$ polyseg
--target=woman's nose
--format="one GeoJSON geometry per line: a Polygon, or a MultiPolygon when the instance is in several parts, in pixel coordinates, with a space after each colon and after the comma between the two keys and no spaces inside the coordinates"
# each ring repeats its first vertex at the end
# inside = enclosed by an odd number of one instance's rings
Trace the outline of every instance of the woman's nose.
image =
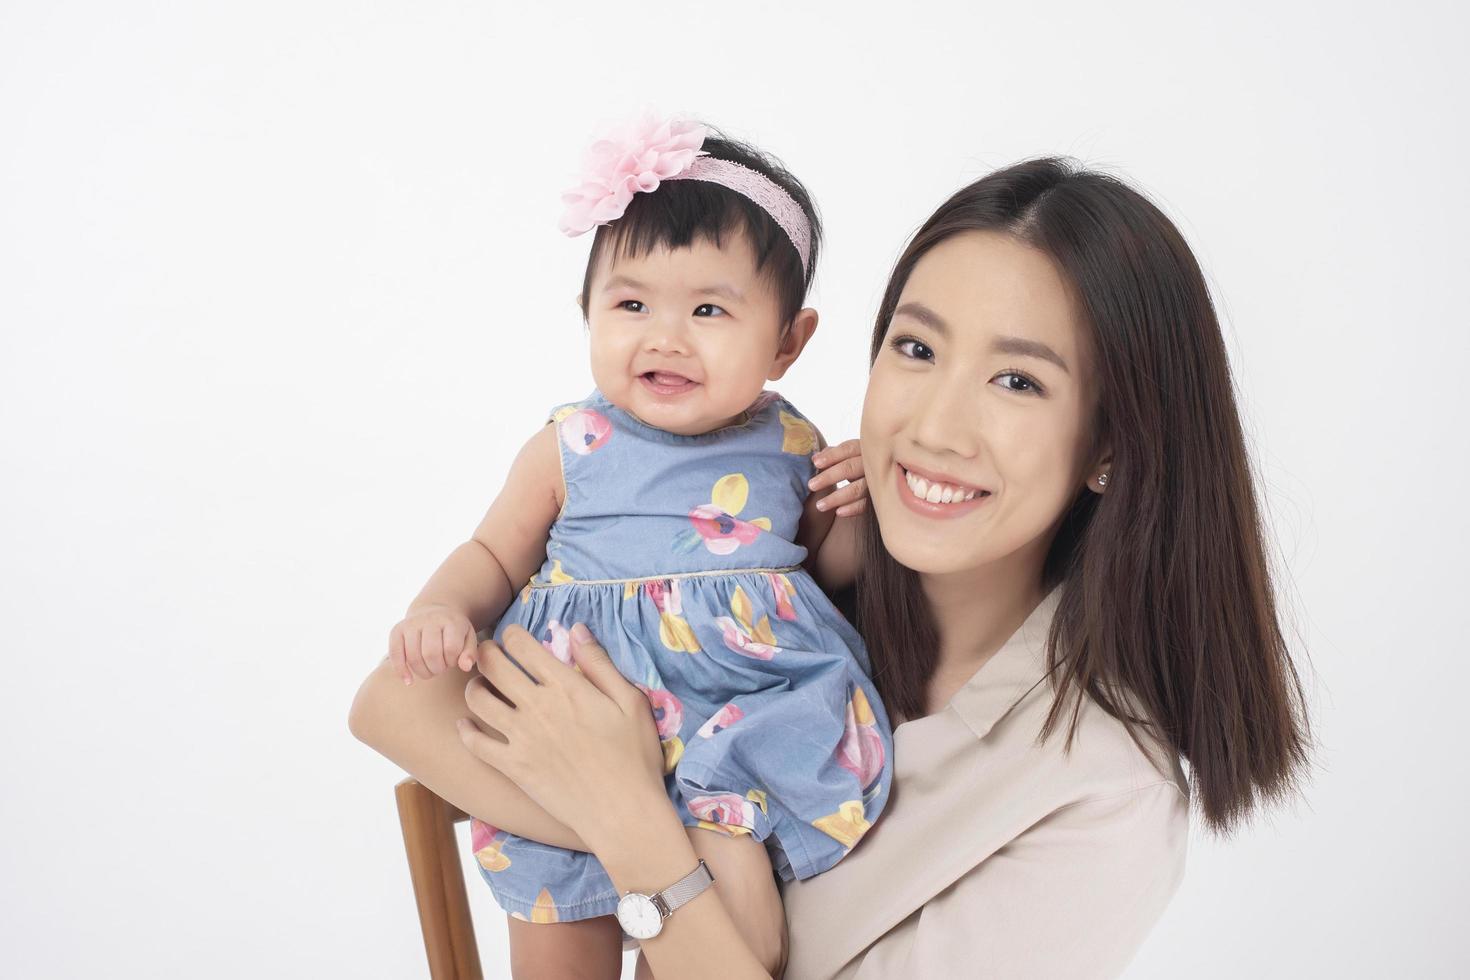
{"type": "Polygon", "coordinates": [[[914,441],[922,448],[938,456],[949,454],[970,458],[977,455],[983,438],[983,421],[979,393],[973,390],[974,382],[957,381],[940,381],[926,388],[917,398],[912,416],[914,441]]]}

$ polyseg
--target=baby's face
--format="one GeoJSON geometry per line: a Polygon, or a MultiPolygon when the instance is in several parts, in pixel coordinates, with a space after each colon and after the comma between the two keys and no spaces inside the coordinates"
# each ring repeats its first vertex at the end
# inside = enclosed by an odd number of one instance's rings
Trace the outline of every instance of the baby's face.
{"type": "Polygon", "coordinates": [[[658,249],[638,257],[613,256],[611,247],[601,257],[586,300],[593,376],[604,397],[648,424],[678,434],[698,434],[732,423],[759,395],[766,380],[779,377],[785,368],[778,297],[769,279],[757,271],[753,252],[743,235],[730,235],[720,247],[699,238],[688,248],[658,249]]]}

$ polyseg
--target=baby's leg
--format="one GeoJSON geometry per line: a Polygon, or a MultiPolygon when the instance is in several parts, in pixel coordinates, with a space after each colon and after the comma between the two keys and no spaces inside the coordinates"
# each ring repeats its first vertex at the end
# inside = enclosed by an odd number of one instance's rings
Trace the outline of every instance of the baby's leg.
{"type": "Polygon", "coordinates": [[[455,719],[472,716],[463,698],[466,684],[479,673],[467,674],[454,668],[427,680],[417,679],[410,687],[403,684],[386,657],[361,685],[351,708],[348,725],[356,737],[395,763],[429,789],[468,814],[522,837],[574,850],[587,850],[573,830],[551,817],[512,781],[474,756],[463,746],[455,726],[455,719]]]}
{"type": "MultiPolygon", "coordinates": [[[[747,944],[771,975],[779,980],[784,970],[787,952],[787,937],[784,910],[768,854],[763,844],[747,834],[731,837],[721,833],[697,828],[687,828],[692,843],[699,857],[704,860],[716,880],[713,887],[747,944]]],[[[653,980],[645,958],[640,954],[636,976],[640,980],[653,980]]]]}
{"type": "Polygon", "coordinates": [[[516,980],[619,980],[622,961],[621,930],[615,918],[608,916],[563,923],[533,923],[508,916],[512,977],[516,980]]]}

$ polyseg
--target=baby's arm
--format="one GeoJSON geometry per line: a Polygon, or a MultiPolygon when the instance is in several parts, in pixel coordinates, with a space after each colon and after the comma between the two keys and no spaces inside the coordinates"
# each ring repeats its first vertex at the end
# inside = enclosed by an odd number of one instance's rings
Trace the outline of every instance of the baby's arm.
{"type": "Polygon", "coordinates": [[[818,433],[820,449],[812,458],[820,469],[809,485],[812,491],[807,499],[798,532],[798,542],[808,549],[806,568],[822,588],[830,594],[851,585],[855,580],[858,564],[858,522],[855,518],[866,509],[866,489],[858,440],[850,440],[828,448],[818,433]],[[845,479],[846,485],[829,493],[824,491],[845,479]]]}
{"type": "Polygon", "coordinates": [[[476,631],[496,622],[522,586],[544,561],[549,530],[561,508],[561,466],[554,425],[546,425],[526,443],[512,464],[504,486],[467,542],[453,550],[410,605],[405,620],[390,633],[390,659],[407,682],[411,673],[425,679],[444,669],[459,655],[461,669],[471,669],[476,631]],[[442,636],[430,623],[459,622],[458,628],[445,627],[442,636]],[[436,662],[425,665],[426,657],[436,662]]]}

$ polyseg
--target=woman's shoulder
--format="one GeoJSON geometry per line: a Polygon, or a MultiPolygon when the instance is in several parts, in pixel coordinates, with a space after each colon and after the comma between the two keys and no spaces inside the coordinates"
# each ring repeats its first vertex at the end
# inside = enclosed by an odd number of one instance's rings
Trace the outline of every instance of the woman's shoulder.
{"type": "MultiPolygon", "coordinates": [[[[1155,733],[1136,707],[1134,721],[1115,716],[1086,693],[1065,695],[1044,738],[1040,735],[1058,695],[1052,683],[1042,683],[1029,693],[1015,721],[1033,727],[1038,734],[1034,748],[1058,789],[1058,805],[1127,797],[1153,790],[1174,793],[1187,801],[1190,787],[1177,753],[1155,733]]],[[[1126,706],[1130,699],[1119,699],[1126,706]]]]}

